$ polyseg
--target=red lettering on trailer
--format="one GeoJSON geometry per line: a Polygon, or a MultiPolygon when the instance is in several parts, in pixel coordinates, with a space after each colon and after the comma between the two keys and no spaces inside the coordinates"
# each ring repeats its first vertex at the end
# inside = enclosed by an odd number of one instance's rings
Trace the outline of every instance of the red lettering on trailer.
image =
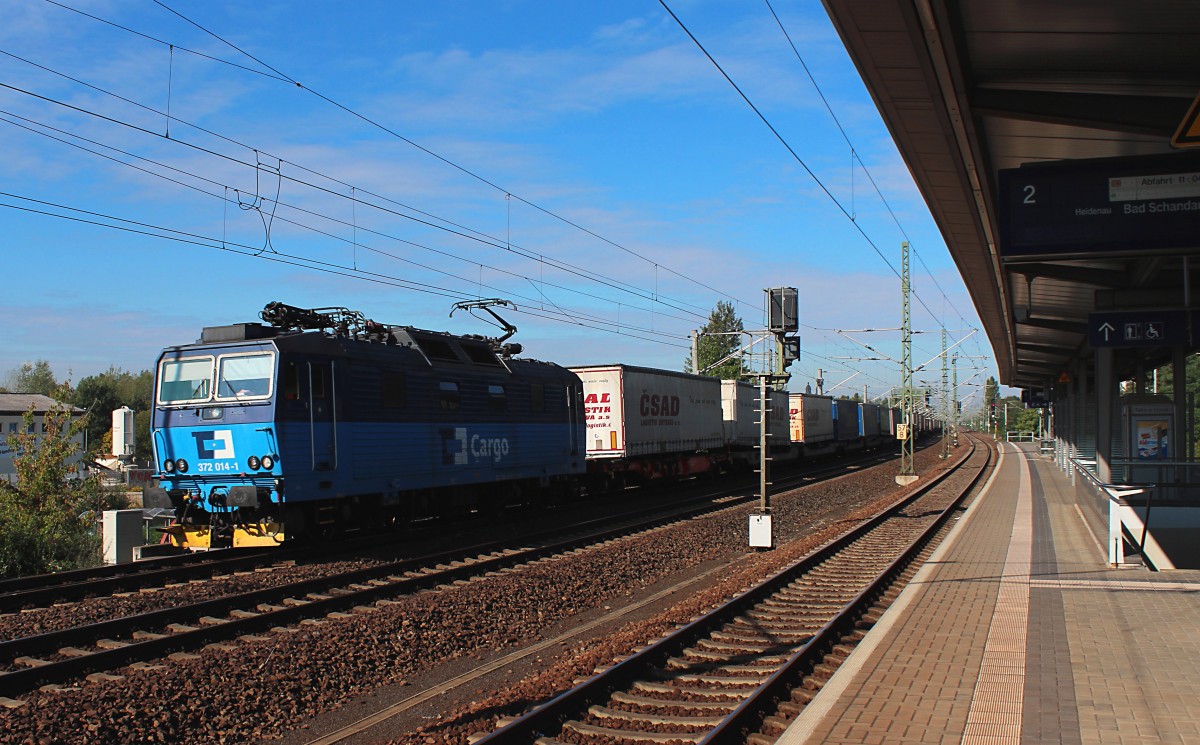
{"type": "Polygon", "coordinates": [[[611,403],[611,394],[607,392],[599,394],[591,393],[586,395],[585,400],[585,404],[611,403]]]}

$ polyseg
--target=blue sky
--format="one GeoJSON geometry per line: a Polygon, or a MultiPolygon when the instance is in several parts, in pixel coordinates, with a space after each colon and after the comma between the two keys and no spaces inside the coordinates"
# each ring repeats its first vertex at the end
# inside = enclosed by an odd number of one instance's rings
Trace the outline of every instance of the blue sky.
{"type": "MultiPolygon", "coordinates": [[[[890,137],[818,1],[772,3],[853,146],[853,154],[766,4],[682,0],[667,3],[795,152],[790,153],[658,2],[361,2],[350,5],[306,2],[204,3],[152,2],[18,0],[0,5],[0,219],[7,280],[0,295],[0,373],[39,358],[74,380],[109,368],[147,369],[161,347],[195,340],[202,326],[252,321],[267,302],[357,308],[376,321],[464,333],[492,333],[487,323],[449,310],[454,300],[505,297],[528,356],[571,364],[618,362],[680,369],[691,332],[721,298],[734,302],[748,329],[761,327],[764,287],[799,287],[803,358],[793,366],[793,389],[803,389],[821,367],[828,387],[877,395],[899,382],[899,331],[900,315],[900,242],[912,242],[914,365],[937,357],[943,323],[959,354],[959,380],[980,384],[994,369],[989,349],[962,281],[890,137]]],[[[942,372],[936,360],[917,378],[936,384],[942,372]]]]}

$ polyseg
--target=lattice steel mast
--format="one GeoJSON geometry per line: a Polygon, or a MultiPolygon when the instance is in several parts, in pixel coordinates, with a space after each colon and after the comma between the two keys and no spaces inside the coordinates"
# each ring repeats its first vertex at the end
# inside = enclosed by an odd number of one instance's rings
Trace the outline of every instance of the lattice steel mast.
{"type": "Polygon", "coordinates": [[[912,380],[910,300],[909,242],[901,242],[902,262],[901,281],[902,303],[901,344],[901,356],[903,403],[903,413],[905,425],[905,435],[901,440],[900,472],[895,478],[897,483],[903,485],[911,483],[917,479],[914,466],[914,410],[912,380]]]}

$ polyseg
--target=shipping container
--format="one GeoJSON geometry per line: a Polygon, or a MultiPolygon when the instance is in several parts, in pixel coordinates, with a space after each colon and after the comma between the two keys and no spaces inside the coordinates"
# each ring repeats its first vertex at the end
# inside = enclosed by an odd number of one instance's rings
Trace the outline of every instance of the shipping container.
{"type": "Polygon", "coordinates": [[[859,408],[859,434],[869,446],[873,446],[879,443],[881,430],[880,423],[880,405],[873,403],[860,403],[859,408]]]}
{"type": "Polygon", "coordinates": [[[625,365],[572,367],[584,385],[587,455],[588,459],[609,458],[628,458],[700,451],[723,447],[724,442],[721,381],[715,378],[625,365]]]}
{"type": "Polygon", "coordinates": [[[835,435],[833,416],[833,398],[826,396],[797,393],[793,393],[789,395],[790,403],[790,421],[791,441],[799,443],[803,443],[807,448],[834,441],[835,435]]]}
{"type": "MultiPolygon", "coordinates": [[[[722,384],[722,407],[726,445],[733,447],[754,447],[760,443],[761,433],[759,412],[761,391],[760,387],[747,382],[724,380],[722,384]]],[[[771,446],[777,446],[789,441],[788,395],[785,391],[768,390],[770,405],[768,413],[768,430],[771,446]]]]}
{"type": "Polygon", "coordinates": [[[888,418],[888,427],[886,432],[884,432],[885,436],[891,438],[895,439],[898,429],[898,425],[904,424],[904,417],[901,408],[891,408],[886,410],[886,414],[888,418]]]}
{"type": "Polygon", "coordinates": [[[859,402],[849,399],[835,399],[833,413],[835,439],[840,443],[848,445],[857,445],[860,437],[859,432],[859,402]]]}

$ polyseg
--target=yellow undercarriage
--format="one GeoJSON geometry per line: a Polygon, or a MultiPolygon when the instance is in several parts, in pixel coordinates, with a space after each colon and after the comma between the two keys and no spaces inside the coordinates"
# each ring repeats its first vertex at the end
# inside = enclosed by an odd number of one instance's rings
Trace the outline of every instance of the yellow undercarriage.
{"type": "MultiPolygon", "coordinates": [[[[254,547],[274,547],[282,544],[286,540],[282,525],[277,523],[267,523],[239,526],[234,529],[231,546],[235,548],[254,547]]],[[[171,543],[178,547],[191,550],[207,550],[213,547],[211,530],[206,526],[190,526],[172,525],[161,530],[170,537],[171,543]]]]}

